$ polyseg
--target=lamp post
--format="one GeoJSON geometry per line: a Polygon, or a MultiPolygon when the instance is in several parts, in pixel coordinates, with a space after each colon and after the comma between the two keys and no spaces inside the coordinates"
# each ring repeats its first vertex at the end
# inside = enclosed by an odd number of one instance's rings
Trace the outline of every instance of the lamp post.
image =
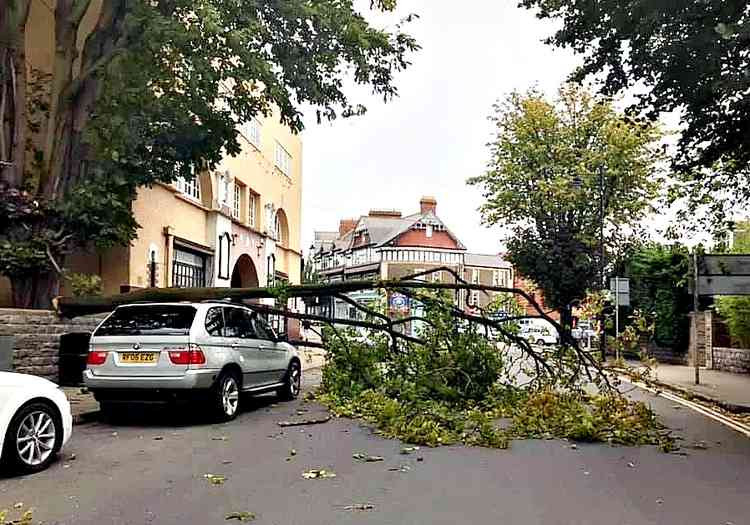
{"type": "MultiPolygon", "coordinates": [[[[599,190],[599,224],[600,228],[599,235],[599,273],[600,291],[603,292],[606,287],[604,271],[604,259],[605,255],[604,244],[604,170],[603,165],[599,165],[599,178],[598,176],[599,190]]],[[[599,320],[601,328],[599,345],[602,363],[606,362],[606,344],[605,321],[605,317],[603,309],[599,316],[599,320]]]]}

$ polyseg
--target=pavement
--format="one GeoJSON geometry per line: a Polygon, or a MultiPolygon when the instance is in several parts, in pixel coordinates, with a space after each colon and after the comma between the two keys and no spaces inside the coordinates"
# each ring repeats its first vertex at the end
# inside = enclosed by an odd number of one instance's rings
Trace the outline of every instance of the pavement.
{"type": "MultiPolygon", "coordinates": [[[[750,440],[701,414],[636,389],[629,394],[649,403],[682,439],[684,455],[662,453],[654,447],[623,447],[579,443],[575,449],[564,440],[528,440],[514,442],[508,450],[455,446],[421,450],[402,456],[400,441],[384,439],[360,422],[337,417],[324,424],[283,428],[277,422],[297,417],[310,418],[326,414],[325,408],[303,399],[281,404],[274,395],[261,396],[246,404],[236,421],[214,425],[197,413],[145,409],[115,423],[97,421],[77,426],[59,461],[43,472],[31,476],[0,479],[0,508],[12,508],[11,520],[32,507],[34,521],[49,524],[223,524],[231,513],[254,512],[257,525],[329,525],[333,523],[441,525],[498,523],[532,525],[750,525],[750,440]],[[303,472],[322,468],[335,472],[336,478],[304,480],[303,472]],[[355,452],[384,456],[383,462],[361,463],[351,458],[355,452]],[[212,484],[205,474],[224,475],[224,483],[212,484]]],[[[305,392],[320,384],[320,369],[310,369],[303,375],[305,392]]]]}
{"type": "MultiPolygon", "coordinates": [[[[695,373],[694,367],[659,363],[652,371],[652,377],[659,383],[677,390],[685,395],[716,404],[727,410],[738,413],[750,413],[750,375],[713,370],[701,368],[699,372],[700,385],[695,385],[694,381],[695,373]]],[[[641,363],[633,361],[628,363],[630,367],[639,368],[641,363]]]]}
{"type": "MultiPolygon", "coordinates": [[[[73,417],[73,421],[75,425],[86,423],[91,421],[98,417],[99,409],[99,405],[90,392],[84,386],[68,386],[60,388],[65,392],[71,405],[71,410],[73,417]]],[[[320,349],[300,349],[299,353],[302,364],[303,371],[319,368],[325,363],[325,352],[320,349]]]]}

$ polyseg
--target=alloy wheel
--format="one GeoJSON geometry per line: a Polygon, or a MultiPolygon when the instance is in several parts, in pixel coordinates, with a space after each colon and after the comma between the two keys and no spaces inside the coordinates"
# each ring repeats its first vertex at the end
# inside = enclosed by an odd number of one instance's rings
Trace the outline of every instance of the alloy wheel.
{"type": "Polygon", "coordinates": [[[239,402],[239,391],[236,380],[231,376],[227,376],[224,380],[222,387],[222,392],[221,396],[224,413],[230,417],[236,413],[239,402]]]}
{"type": "Polygon", "coordinates": [[[33,466],[39,465],[46,461],[53,452],[56,438],[56,430],[54,421],[49,413],[40,410],[32,412],[25,417],[19,426],[16,438],[16,445],[19,457],[26,465],[33,466]]]}
{"type": "Polygon", "coordinates": [[[293,364],[290,371],[290,393],[294,398],[299,394],[301,381],[301,375],[299,365],[293,364]]]}

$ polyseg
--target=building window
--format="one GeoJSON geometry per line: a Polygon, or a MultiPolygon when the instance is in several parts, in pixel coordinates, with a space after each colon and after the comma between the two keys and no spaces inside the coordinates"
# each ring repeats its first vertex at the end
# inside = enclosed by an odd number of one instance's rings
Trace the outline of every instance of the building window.
{"type": "Polygon", "coordinates": [[[248,141],[260,149],[261,143],[261,125],[257,119],[253,118],[245,124],[244,128],[243,133],[246,137],[248,141]]]}
{"type": "Polygon", "coordinates": [[[432,274],[432,281],[435,282],[441,282],[442,280],[442,271],[437,271],[432,274]]]}
{"type": "Polygon", "coordinates": [[[257,227],[256,220],[256,213],[258,200],[256,194],[250,191],[248,193],[248,222],[249,226],[253,227],[257,227]]]}
{"type": "Polygon", "coordinates": [[[219,238],[219,253],[218,260],[219,264],[218,279],[230,279],[230,253],[231,239],[229,233],[224,233],[219,238]]]}
{"type": "Polygon", "coordinates": [[[291,155],[287,151],[281,144],[277,142],[276,144],[275,159],[275,164],[278,169],[283,173],[290,176],[291,166],[291,155]]]}
{"type": "Polygon", "coordinates": [[[492,275],[492,285],[495,286],[500,286],[500,271],[498,270],[493,270],[492,275]]]}
{"type": "Polygon", "coordinates": [[[478,306],[479,304],[479,291],[475,290],[474,289],[471,293],[470,300],[470,305],[474,306],[478,306]]]}
{"type": "Polygon", "coordinates": [[[232,215],[234,219],[240,220],[241,208],[241,203],[242,187],[238,184],[234,182],[233,202],[232,215]]]}
{"type": "Polygon", "coordinates": [[[190,287],[204,287],[206,284],[205,276],[206,272],[206,257],[205,255],[181,249],[175,248],[174,253],[172,267],[172,286],[181,288],[190,287]]]}
{"type": "Polygon", "coordinates": [[[426,227],[426,236],[427,238],[431,238],[433,234],[433,226],[430,224],[429,223],[426,227]]]}
{"type": "Polygon", "coordinates": [[[186,196],[199,201],[201,197],[199,180],[197,176],[192,177],[194,178],[188,180],[182,177],[179,177],[176,182],[177,189],[186,196]]]}
{"type": "Polygon", "coordinates": [[[479,284],[479,270],[475,269],[472,269],[472,283],[475,284],[479,284]]]}

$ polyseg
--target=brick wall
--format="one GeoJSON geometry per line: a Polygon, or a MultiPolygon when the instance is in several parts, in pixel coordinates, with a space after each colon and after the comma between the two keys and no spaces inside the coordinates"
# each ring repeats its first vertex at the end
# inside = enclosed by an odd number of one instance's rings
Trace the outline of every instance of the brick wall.
{"type": "Polygon", "coordinates": [[[46,310],[29,310],[0,308],[0,336],[14,336],[13,363],[14,371],[37,375],[53,380],[58,380],[59,340],[62,334],[74,332],[91,332],[104,316],[79,317],[74,319],[63,319],[57,316],[54,312],[46,310]]]}
{"type": "Polygon", "coordinates": [[[750,349],[743,349],[719,347],[713,347],[713,369],[737,373],[750,373],[750,349]]]}

